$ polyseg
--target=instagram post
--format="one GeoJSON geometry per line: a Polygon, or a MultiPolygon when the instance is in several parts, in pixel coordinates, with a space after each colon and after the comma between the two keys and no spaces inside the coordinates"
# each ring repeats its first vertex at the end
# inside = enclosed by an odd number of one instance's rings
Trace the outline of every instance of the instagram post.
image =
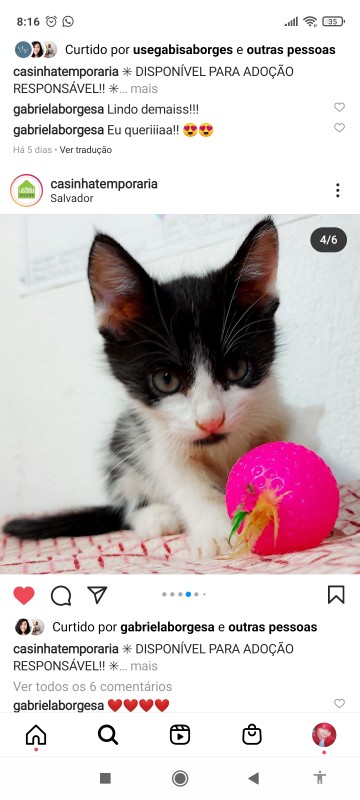
{"type": "Polygon", "coordinates": [[[358,783],[358,627],[360,550],[359,297],[360,216],[358,182],[359,103],[358,7],[344,0],[341,7],[256,3],[153,3],[50,6],[36,1],[3,9],[4,56],[0,79],[2,106],[0,196],[0,486],[0,794],[30,800],[61,800],[65,797],[155,797],[160,800],[232,797],[316,798],[355,794],[358,783]]]}
{"type": "Polygon", "coordinates": [[[1,571],[58,572],[203,572],[298,573],[358,571],[360,539],[360,453],[356,404],[357,380],[355,351],[350,343],[357,339],[359,216],[150,215],[144,216],[60,217],[4,220],[4,260],[8,260],[12,239],[20,243],[4,288],[14,364],[3,391],[3,529],[0,567],[1,571]]]}

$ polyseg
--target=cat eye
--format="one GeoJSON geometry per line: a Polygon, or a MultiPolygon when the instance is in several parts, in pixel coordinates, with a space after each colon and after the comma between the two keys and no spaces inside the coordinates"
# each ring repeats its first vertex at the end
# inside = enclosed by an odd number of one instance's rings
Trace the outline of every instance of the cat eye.
{"type": "Polygon", "coordinates": [[[239,382],[244,380],[248,376],[249,370],[249,366],[247,361],[243,359],[232,362],[226,369],[225,374],[226,380],[231,383],[232,382],[239,382]]]}
{"type": "Polygon", "coordinates": [[[178,376],[174,373],[163,370],[159,370],[153,374],[151,379],[154,387],[156,391],[162,394],[173,394],[177,392],[180,388],[181,382],[178,376]]]}

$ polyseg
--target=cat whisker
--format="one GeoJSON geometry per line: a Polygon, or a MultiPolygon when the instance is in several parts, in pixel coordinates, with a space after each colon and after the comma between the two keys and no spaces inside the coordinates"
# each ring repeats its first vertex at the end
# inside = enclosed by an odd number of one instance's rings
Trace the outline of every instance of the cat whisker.
{"type": "Polygon", "coordinates": [[[179,357],[178,349],[173,335],[170,336],[170,339],[166,339],[160,332],[136,320],[133,325],[134,328],[144,329],[157,339],[159,341],[154,341],[153,339],[143,340],[127,346],[132,347],[138,346],[145,343],[150,343],[156,346],[162,346],[164,351],[170,358],[174,359],[174,352],[176,352],[176,357],[179,357]]]}
{"type": "Polygon", "coordinates": [[[264,293],[258,297],[244,312],[239,319],[234,322],[233,326],[229,328],[227,332],[225,331],[226,335],[224,339],[222,336],[221,345],[222,347],[226,345],[229,338],[233,333],[237,327],[246,316],[255,306],[259,302],[267,295],[264,293]]]}
{"type": "Polygon", "coordinates": [[[173,359],[170,354],[159,350],[158,351],[154,350],[155,351],[147,351],[145,357],[143,353],[134,358],[130,359],[127,363],[132,366],[139,362],[146,360],[147,364],[149,357],[157,358],[161,361],[164,366],[169,363],[169,358],[173,363],[173,359]]]}
{"type": "Polygon", "coordinates": [[[172,332],[169,330],[160,305],[158,294],[156,283],[153,284],[155,298],[161,321],[169,337],[169,339],[174,346],[179,355],[178,347],[177,343],[172,332]]]}
{"type": "Polygon", "coordinates": [[[221,339],[223,338],[224,329],[225,329],[229,313],[230,313],[231,307],[234,301],[238,287],[242,277],[242,274],[246,269],[247,264],[251,254],[252,254],[253,245],[252,243],[240,269],[240,263],[234,262],[234,267],[237,271],[237,277],[231,299],[229,305],[228,310],[222,330],[221,339]]]}
{"type": "MultiPolygon", "coordinates": [[[[116,458],[118,458],[124,450],[128,447],[128,443],[123,447],[118,451],[118,452],[114,454],[113,458],[108,462],[107,466],[110,466],[116,458]]],[[[136,438],[131,441],[135,442],[138,440],[143,438],[144,434],[142,433],[140,433],[136,438]]]]}
{"type": "Polygon", "coordinates": [[[264,321],[263,325],[260,321],[256,321],[245,326],[239,331],[233,335],[233,336],[228,342],[226,348],[222,352],[223,357],[225,357],[231,349],[235,349],[235,348],[241,341],[245,341],[249,343],[256,339],[259,333],[263,333],[268,327],[268,321],[264,321]],[[248,329],[250,328],[252,324],[257,324],[258,327],[254,335],[249,337],[247,334],[248,329]]]}
{"type": "MultiPolygon", "coordinates": [[[[144,434],[142,433],[137,437],[129,442],[120,450],[118,452],[110,462],[108,466],[110,466],[116,458],[126,451],[126,455],[127,459],[133,459],[135,455],[137,455],[145,449],[149,447],[149,443],[147,437],[143,444],[139,447],[132,450],[128,448],[138,440],[143,438],[144,434]]],[[[173,432],[159,431],[158,434],[158,439],[162,439],[168,443],[170,437],[170,446],[171,444],[171,437],[174,436],[173,432]]],[[[121,459],[111,469],[106,471],[106,477],[109,477],[112,472],[118,468],[118,466],[124,462],[125,458],[121,459]]]]}

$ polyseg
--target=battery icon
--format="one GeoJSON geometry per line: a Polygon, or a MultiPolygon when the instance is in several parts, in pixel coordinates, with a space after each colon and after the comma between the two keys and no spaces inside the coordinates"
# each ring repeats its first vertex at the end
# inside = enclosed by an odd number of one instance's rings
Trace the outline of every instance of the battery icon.
{"type": "Polygon", "coordinates": [[[345,19],[341,16],[326,16],[322,18],[322,24],[325,26],[335,27],[339,27],[343,25],[345,23],[345,19]]]}

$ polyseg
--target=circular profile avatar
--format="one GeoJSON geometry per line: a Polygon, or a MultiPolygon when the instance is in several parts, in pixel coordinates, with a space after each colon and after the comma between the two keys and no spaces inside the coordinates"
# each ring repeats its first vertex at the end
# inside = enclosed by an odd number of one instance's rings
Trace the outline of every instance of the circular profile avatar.
{"type": "Polygon", "coordinates": [[[44,624],[42,620],[38,619],[33,619],[32,622],[32,635],[36,636],[42,634],[44,630],[44,624]]]}
{"type": "Polygon", "coordinates": [[[33,49],[32,56],[34,58],[39,58],[43,56],[44,52],[44,48],[41,42],[39,41],[33,41],[32,44],[32,51],[33,49]]]}
{"type": "Polygon", "coordinates": [[[55,56],[57,52],[57,47],[55,43],[51,41],[47,41],[44,45],[44,58],[51,58],[55,56]]]}
{"type": "Polygon", "coordinates": [[[40,201],[43,194],[43,187],[41,181],[35,176],[31,174],[19,174],[12,182],[10,188],[10,193],[13,200],[16,204],[23,206],[31,206],[36,204],[40,201]]]}
{"type": "Polygon", "coordinates": [[[321,722],[315,726],[312,732],[312,738],[315,744],[321,747],[329,747],[335,742],[336,738],[336,731],[334,727],[330,724],[325,722],[321,722]]]}
{"type": "Polygon", "coordinates": [[[15,626],[15,629],[18,634],[24,636],[30,634],[32,630],[32,626],[29,620],[25,618],[20,618],[22,619],[19,619],[15,626]]]}

